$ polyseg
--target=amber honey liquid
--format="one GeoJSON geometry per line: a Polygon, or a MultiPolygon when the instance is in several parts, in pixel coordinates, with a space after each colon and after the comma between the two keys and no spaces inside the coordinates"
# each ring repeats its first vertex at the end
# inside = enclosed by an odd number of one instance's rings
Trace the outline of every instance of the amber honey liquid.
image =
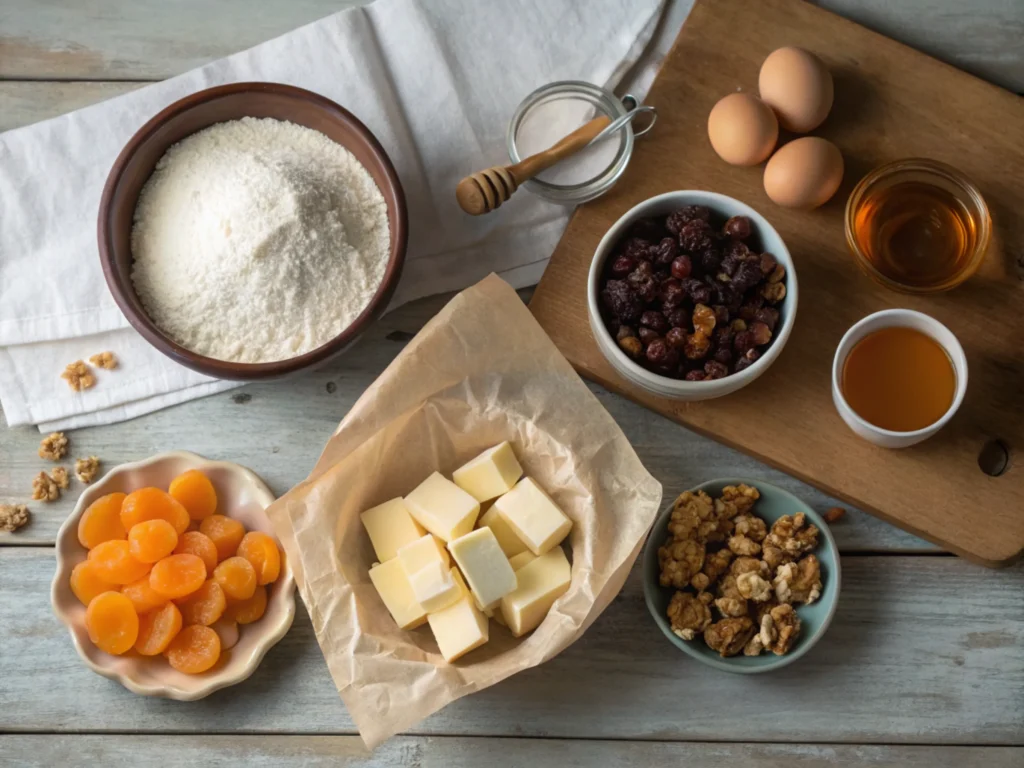
{"type": "Polygon", "coordinates": [[[949,190],[934,184],[918,181],[899,181],[888,185],[881,183],[868,190],[858,206],[854,220],[855,238],[868,261],[880,272],[891,280],[910,287],[924,288],[943,285],[955,279],[969,268],[978,237],[978,224],[965,204],[949,190]]]}
{"type": "Polygon", "coordinates": [[[842,374],[842,391],[847,403],[862,418],[874,426],[893,431],[906,432],[924,428],[938,421],[952,405],[956,388],[956,377],[953,364],[942,346],[929,336],[912,328],[894,327],[880,330],[868,335],[855,345],[847,357],[842,374]]]}

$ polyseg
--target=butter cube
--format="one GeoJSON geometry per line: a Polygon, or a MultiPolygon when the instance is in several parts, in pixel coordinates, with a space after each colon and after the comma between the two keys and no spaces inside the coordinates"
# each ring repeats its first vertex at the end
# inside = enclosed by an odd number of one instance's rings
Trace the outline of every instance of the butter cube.
{"type": "Polygon", "coordinates": [[[398,497],[361,513],[361,519],[373,545],[378,560],[383,563],[395,557],[399,548],[423,536],[425,531],[410,515],[403,499],[398,497]]]}
{"type": "Polygon", "coordinates": [[[488,618],[476,608],[470,596],[465,596],[443,610],[428,615],[428,621],[441,653],[447,662],[452,662],[488,641],[489,635],[488,618]]]}
{"type": "Polygon", "coordinates": [[[556,600],[569,589],[571,577],[571,567],[562,549],[556,547],[525,565],[516,572],[518,583],[516,590],[501,599],[501,612],[506,624],[515,637],[519,637],[539,626],[556,600]]]}
{"type": "Polygon", "coordinates": [[[446,567],[440,560],[429,563],[409,577],[409,582],[416,600],[429,614],[444,609],[464,596],[464,591],[452,574],[458,569],[446,567]]]}
{"type": "Polygon", "coordinates": [[[515,573],[491,529],[484,526],[450,542],[448,548],[459,567],[474,596],[477,598],[482,609],[486,610],[494,607],[501,598],[516,589],[517,582],[515,573]]]}
{"type": "Polygon", "coordinates": [[[473,528],[480,510],[480,504],[476,499],[435,471],[405,498],[406,505],[414,519],[427,530],[445,541],[449,541],[470,532],[473,528]]]}
{"type": "Polygon", "coordinates": [[[453,482],[481,502],[495,498],[510,490],[524,473],[508,441],[487,450],[458,469],[453,474],[453,482]]]}
{"type": "Polygon", "coordinates": [[[508,523],[501,516],[493,506],[480,517],[478,527],[489,527],[494,534],[505,555],[510,558],[520,553],[528,551],[526,544],[522,541],[508,523]]]}
{"type": "Polygon", "coordinates": [[[534,481],[528,477],[522,479],[513,489],[495,501],[493,506],[534,555],[542,555],[563,540],[572,527],[572,522],[534,481]]]}
{"type": "Polygon", "coordinates": [[[433,534],[426,534],[414,541],[399,548],[397,558],[409,579],[424,567],[431,563],[436,562],[446,567],[450,564],[450,557],[443,544],[433,534]]]}
{"type": "Polygon", "coordinates": [[[509,558],[509,562],[514,571],[517,571],[525,565],[535,560],[537,556],[528,551],[524,551],[509,558]]]}
{"type": "Polygon", "coordinates": [[[395,622],[403,629],[412,629],[425,623],[427,619],[427,612],[416,600],[408,579],[398,559],[394,558],[386,562],[375,565],[369,572],[370,579],[395,622]]]}

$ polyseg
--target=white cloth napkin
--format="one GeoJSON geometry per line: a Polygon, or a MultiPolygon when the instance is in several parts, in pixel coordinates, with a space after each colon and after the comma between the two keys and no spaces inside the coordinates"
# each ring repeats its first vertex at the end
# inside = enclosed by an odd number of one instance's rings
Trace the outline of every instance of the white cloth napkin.
{"type": "Polygon", "coordinates": [[[411,235],[404,274],[391,307],[430,294],[459,289],[495,270],[517,287],[537,282],[570,212],[522,192],[490,217],[468,217],[457,208],[453,192],[459,178],[505,159],[504,134],[515,105],[530,91],[553,80],[580,79],[612,87],[628,74],[636,92],[645,93],[656,66],[693,2],[675,2],[645,67],[634,67],[657,30],[661,0],[518,0],[514,2],[479,2],[475,0],[380,0],[373,5],[338,13],[278,38],[180,76],[51,120],[0,134],[0,398],[8,424],[37,424],[45,430],[116,422],[237,385],[190,372],[156,352],[131,329],[109,296],[98,261],[95,232],[98,199],[110,166],[126,140],[160,108],[194,91],[227,82],[255,80],[283,82],[316,91],[346,107],[367,124],[389,153],[403,184],[409,207],[411,235]],[[109,349],[122,360],[118,371],[99,371],[96,387],[74,394],[58,376],[66,364],[109,349]]]}

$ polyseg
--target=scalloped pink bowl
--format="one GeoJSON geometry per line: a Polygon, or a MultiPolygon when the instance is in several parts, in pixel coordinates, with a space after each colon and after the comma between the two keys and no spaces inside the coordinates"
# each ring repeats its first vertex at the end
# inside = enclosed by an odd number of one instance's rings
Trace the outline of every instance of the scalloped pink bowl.
{"type": "Polygon", "coordinates": [[[189,469],[200,469],[210,478],[218,494],[218,511],[242,522],[248,530],[256,530],[275,535],[264,510],[274,499],[274,495],[257,475],[244,467],[228,462],[212,461],[188,452],[170,452],[115,467],[82,493],[73,511],[58,532],[56,543],[57,566],[51,589],[51,600],[55,614],[68,627],[75,648],[86,665],[95,672],[118,682],[136,694],[188,701],[200,699],[220,689],[243,681],[252,675],[269,649],[283,638],[292,624],[295,612],[295,585],[292,571],[282,551],[282,567],[279,579],[270,586],[266,611],[259,621],[239,628],[239,641],[212,670],[199,675],[189,675],[176,671],[161,657],[143,657],[133,652],[120,656],[109,655],[92,644],[85,627],[86,607],[79,602],[70,589],[69,581],[72,568],[88,556],[77,537],[78,522],[85,509],[99,497],[112,492],[128,492],[148,485],[166,489],[175,476],[189,469]]]}

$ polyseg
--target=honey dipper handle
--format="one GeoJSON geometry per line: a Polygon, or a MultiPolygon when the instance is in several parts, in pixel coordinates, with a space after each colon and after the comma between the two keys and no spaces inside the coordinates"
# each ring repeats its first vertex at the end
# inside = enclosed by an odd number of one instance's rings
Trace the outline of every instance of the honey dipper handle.
{"type": "Polygon", "coordinates": [[[593,119],[574,131],[546,150],[537,153],[526,158],[508,169],[515,179],[518,185],[544,171],[563,159],[577,152],[586,146],[606,127],[610,124],[610,118],[604,115],[593,119]]]}

